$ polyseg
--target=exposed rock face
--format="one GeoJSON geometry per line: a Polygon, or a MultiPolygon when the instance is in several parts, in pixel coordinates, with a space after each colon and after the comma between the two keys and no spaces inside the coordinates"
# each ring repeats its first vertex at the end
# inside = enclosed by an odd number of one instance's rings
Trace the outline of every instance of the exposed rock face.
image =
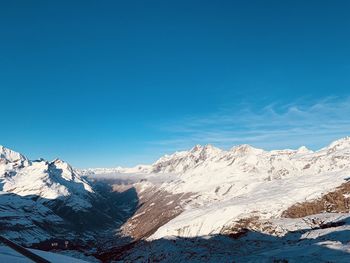
{"type": "Polygon", "coordinates": [[[349,238],[348,232],[350,228],[349,214],[330,214],[326,213],[298,219],[276,219],[269,222],[261,221],[254,217],[240,220],[238,226],[242,226],[242,231],[227,235],[215,235],[189,238],[177,237],[166,237],[159,239],[146,242],[144,241],[135,244],[123,253],[119,254],[118,259],[124,262],[183,262],[231,262],[233,258],[235,262],[339,262],[349,262],[350,258],[349,250],[350,246],[348,242],[349,238]],[[266,232],[257,230],[257,228],[266,229],[266,232]],[[250,227],[256,228],[253,231],[250,227]],[[272,234],[269,234],[274,232],[279,234],[272,234]]]}
{"type": "Polygon", "coordinates": [[[261,226],[261,222],[259,222],[259,217],[257,216],[253,216],[241,219],[240,219],[232,225],[230,226],[226,226],[221,230],[221,234],[226,235],[227,235],[234,238],[238,238],[245,234],[246,233],[251,230],[255,230],[261,226]]]}
{"type": "Polygon", "coordinates": [[[122,230],[123,233],[136,239],[141,239],[146,238],[153,234],[157,229],[179,215],[183,210],[183,205],[190,197],[192,193],[180,194],[174,194],[158,189],[154,186],[150,186],[145,189],[136,186],[138,194],[139,202],[138,208],[135,214],[123,225],[122,230]]]}
{"type": "Polygon", "coordinates": [[[282,217],[293,218],[299,218],[304,217],[309,215],[318,214],[324,212],[328,212],[349,213],[350,209],[350,181],[341,185],[334,190],[324,195],[320,198],[314,200],[296,204],[292,206],[286,210],[282,213],[282,217]]]}

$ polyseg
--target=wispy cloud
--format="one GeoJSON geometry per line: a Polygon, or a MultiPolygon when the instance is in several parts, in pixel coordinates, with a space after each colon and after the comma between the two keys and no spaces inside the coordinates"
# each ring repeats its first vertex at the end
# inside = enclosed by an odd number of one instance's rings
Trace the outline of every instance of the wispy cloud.
{"type": "Polygon", "coordinates": [[[246,143],[267,149],[282,148],[296,148],[302,145],[305,145],[313,149],[317,149],[326,145],[335,139],[350,135],[350,98],[327,98],[314,103],[301,102],[284,105],[272,104],[258,110],[253,110],[249,106],[237,111],[226,110],[208,116],[194,117],[163,124],[163,131],[168,139],[159,141],[153,143],[175,150],[187,148],[197,143],[204,144],[210,143],[224,148],[228,148],[234,145],[246,143]]]}

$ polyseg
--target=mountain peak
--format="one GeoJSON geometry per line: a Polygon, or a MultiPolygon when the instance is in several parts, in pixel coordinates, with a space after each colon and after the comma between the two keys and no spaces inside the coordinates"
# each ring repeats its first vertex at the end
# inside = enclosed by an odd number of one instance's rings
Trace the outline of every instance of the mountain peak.
{"type": "Polygon", "coordinates": [[[348,136],[343,138],[342,138],[331,143],[327,148],[330,149],[337,149],[350,148],[350,137],[348,136]]]}
{"type": "Polygon", "coordinates": [[[306,153],[310,153],[314,151],[312,151],[305,146],[302,146],[297,149],[297,153],[302,153],[300,154],[306,153]]]}
{"type": "Polygon", "coordinates": [[[210,144],[205,145],[203,146],[198,144],[196,145],[188,152],[192,153],[209,152],[219,152],[222,150],[210,144]]]}
{"type": "Polygon", "coordinates": [[[246,144],[241,144],[243,145],[234,146],[230,151],[235,153],[244,155],[245,154],[252,153],[257,154],[263,152],[264,150],[256,148],[250,145],[246,144]]]}
{"type": "Polygon", "coordinates": [[[5,147],[1,145],[0,146],[0,159],[4,159],[10,162],[23,161],[27,161],[28,159],[23,155],[19,153],[5,147]]]}
{"type": "Polygon", "coordinates": [[[153,165],[153,172],[159,172],[161,171],[166,172],[182,172],[189,169],[194,167],[200,163],[206,161],[206,160],[216,156],[222,152],[222,150],[213,146],[209,144],[204,146],[198,144],[188,151],[175,152],[174,154],[170,155],[166,155],[162,157],[157,161],[153,165]]]}
{"type": "Polygon", "coordinates": [[[21,154],[6,148],[7,147],[0,146],[0,160],[6,160],[1,162],[0,163],[0,178],[2,181],[2,191],[23,196],[37,196],[47,200],[61,199],[64,200],[65,204],[75,209],[84,209],[92,206],[88,199],[90,193],[93,193],[93,189],[85,179],[81,178],[79,174],[76,174],[69,164],[59,159],[49,162],[43,159],[31,162],[26,157],[21,154]]]}
{"type": "Polygon", "coordinates": [[[190,152],[194,153],[195,152],[201,151],[203,148],[203,146],[199,144],[196,145],[192,148],[191,148],[190,152]]]}

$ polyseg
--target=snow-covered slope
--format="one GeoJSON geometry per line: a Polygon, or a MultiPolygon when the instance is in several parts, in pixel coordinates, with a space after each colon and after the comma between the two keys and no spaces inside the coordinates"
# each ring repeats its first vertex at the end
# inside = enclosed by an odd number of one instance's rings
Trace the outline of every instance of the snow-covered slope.
{"type": "Polygon", "coordinates": [[[13,241],[16,241],[26,245],[39,242],[53,237],[53,233],[64,233],[67,231],[63,228],[67,227],[67,226],[62,218],[58,216],[48,207],[29,198],[24,198],[20,196],[3,192],[0,192],[0,223],[2,227],[0,233],[13,241]]]}
{"type": "Polygon", "coordinates": [[[349,214],[321,214],[298,219],[273,220],[264,222],[264,227],[274,232],[285,232],[284,236],[267,234],[260,231],[247,231],[239,236],[215,235],[192,238],[168,237],[156,240],[141,242],[125,253],[122,257],[123,262],[185,262],[230,262],[234,259],[234,262],[295,262],[312,263],[327,262],[350,262],[350,256],[349,233],[350,227],[349,214]]]}
{"type": "Polygon", "coordinates": [[[166,155],[155,162],[152,166],[151,172],[158,173],[160,172],[165,173],[165,172],[172,173],[182,173],[194,168],[204,162],[209,162],[222,154],[223,151],[213,146],[209,145],[203,146],[197,145],[188,151],[177,152],[171,155],[166,155]]]}
{"type": "Polygon", "coordinates": [[[118,205],[114,205],[115,197],[109,195],[108,191],[100,193],[95,191],[92,185],[78,173],[67,163],[58,159],[50,162],[43,160],[29,161],[25,156],[1,146],[0,169],[0,234],[18,243],[28,245],[39,243],[52,239],[62,239],[75,240],[80,244],[97,237],[96,233],[121,223],[125,212],[119,213],[118,205]],[[76,240],[79,233],[79,241],[76,240]]]}
{"type": "MultiPolygon", "coordinates": [[[[177,152],[163,157],[151,165],[142,165],[131,168],[107,168],[75,170],[68,164],[58,159],[50,162],[44,160],[30,161],[25,156],[0,146],[0,222],[3,227],[2,234],[16,241],[31,243],[49,239],[60,232],[64,231],[64,238],[68,237],[73,224],[79,224],[84,233],[102,222],[126,222],[121,230],[125,233],[137,238],[150,237],[150,240],[163,240],[162,242],[150,243],[153,250],[170,236],[184,237],[188,238],[214,236],[220,240],[245,227],[246,222],[254,222],[253,229],[262,235],[289,236],[291,231],[300,231],[305,228],[305,219],[288,219],[285,215],[309,215],[325,211],[349,213],[350,200],[350,137],[335,141],[325,148],[314,152],[305,148],[267,151],[247,145],[240,145],[228,150],[222,150],[210,145],[202,146],[198,145],[188,151],[177,152]],[[97,180],[93,186],[91,180],[85,179],[87,175],[95,179],[101,178],[112,185],[107,188],[102,187],[97,180]],[[102,196],[103,192],[111,189],[121,193],[102,196]],[[119,207],[124,211],[123,216],[114,210],[119,207]]],[[[175,250],[193,242],[179,238],[181,242],[175,241],[175,250]]],[[[276,255],[285,248],[280,246],[281,238],[274,238],[276,255]]],[[[328,245],[335,249],[349,249],[338,244],[333,243],[328,245]]],[[[115,233],[116,228],[108,228],[105,233],[115,233]]],[[[317,231],[312,230],[309,235],[314,235],[317,231]]],[[[302,240],[303,244],[308,245],[308,241],[302,240]]],[[[342,231],[349,228],[339,227],[342,231]]],[[[214,244],[208,241],[208,247],[214,244]]],[[[247,256],[250,260],[250,252],[247,256]]]]}
{"type": "Polygon", "coordinates": [[[194,193],[193,198],[185,208],[184,212],[158,229],[152,238],[159,238],[170,235],[185,236],[197,236],[220,233],[224,227],[230,225],[239,219],[256,215],[262,218],[270,218],[279,217],[283,211],[295,203],[316,198],[342,184],[348,179],[350,172],[350,138],[348,137],[334,142],[330,145],[314,153],[303,146],[297,150],[284,150],[266,151],[246,145],[237,146],[228,151],[214,150],[210,149],[209,154],[201,154],[207,147],[202,147],[199,156],[206,156],[198,159],[193,158],[193,150],[181,154],[181,160],[184,160],[185,165],[179,161],[178,153],[166,158],[166,164],[161,160],[154,164],[154,171],[158,171],[159,163],[163,164],[160,172],[176,170],[178,179],[171,182],[162,183],[161,188],[169,192],[176,193],[190,192],[194,193]]]}
{"type": "Polygon", "coordinates": [[[27,159],[26,157],[19,153],[11,150],[5,147],[0,145],[0,160],[1,158],[4,163],[5,161],[9,162],[26,161],[27,159]]]}
{"type": "MultiPolygon", "coordinates": [[[[52,263],[87,263],[87,261],[82,260],[67,256],[49,252],[31,249],[30,251],[39,256],[47,260],[52,263]]],[[[34,262],[12,249],[6,246],[1,245],[0,248],[0,262],[19,263],[27,263],[34,262]]]]}
{"type": "MultiPolygon", "coordinates": [[[[335,141],[325,148],[314,152],[303,146],[295,150],[279,150],[267,151],[247,145],[240,145],[226,151],[210,145],[204,146],[198,145],[188,151],[177,152],[171,155],[166,155],[145,169],[135,170],[129,174],[131,177],[144,178],[133,185],[140,190],[140,197],[145,190],[156,185],[156,190],[174,194],[188,193],[190,197],[181,204],[183,211],[182,213],[160,227],[151,237],[155,239],[167,236],[179,236],[190,237],[221,233],[226,228],[236,223],[238,219],[256,216],[262,219],[279,218],[284,211],[294,204],[317,198],[334,189],[348,180],[350,173],[350,138],[348,137],[335,141]]],[[[128,170],[119,169],[117,174],[128,174],[128,170]]],[[[149,210],[151,212],[157,208],[157,200],[149,210]]],[[[98,178],[98,171],[94,176],[98,178]]],[[[143,210],[147,210],[144,206],[143,210]]]]}
{"type": "Polygon", "coordinates": [[[0,191],[16,194],[22,196],[29,196],[36,197],[44,201],[55,200],[60,199],[64,201],[66,205],[75,210],[83,210],[91,207],[90,197],[93,192],[92,188],[85,179],[75,172],[69,164],[61,160],[57,159],[51,162],[43,160],[34,161],[30,161],[22,155],[0,145],[0,191]]]}

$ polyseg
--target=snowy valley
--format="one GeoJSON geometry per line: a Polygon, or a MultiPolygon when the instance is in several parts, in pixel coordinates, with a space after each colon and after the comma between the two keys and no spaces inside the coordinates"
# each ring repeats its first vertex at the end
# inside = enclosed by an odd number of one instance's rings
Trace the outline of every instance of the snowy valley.
{"type": "Polygon", "coordinates": [[[141,165],[131,168],[91,168],[82,170],[74,169],[64,161],[29,160],[25,156],[4,147],[0,147],[0,235],[25,246],[40,249],[72,254],[85,260],[109,262],[116,260],[128,262],[175,262],[201,262],[224,262],[228,259],[235,262],[348,262],[350,258],[350,247],[347,233],[350,228],[350,137],[336,141],[315,152],[303,147],[296,150],[279,150],[267,151],[247,145],[236,146],[229,150],[222,150],[210,145],[202,146],[198,145],[189,150],[167,155],[150,165],[141,165]],[[52,247],[52,243],[58,243],[57,247],[52,247]],[[61,246],[66,240],[69,245],[61,246]]]}

